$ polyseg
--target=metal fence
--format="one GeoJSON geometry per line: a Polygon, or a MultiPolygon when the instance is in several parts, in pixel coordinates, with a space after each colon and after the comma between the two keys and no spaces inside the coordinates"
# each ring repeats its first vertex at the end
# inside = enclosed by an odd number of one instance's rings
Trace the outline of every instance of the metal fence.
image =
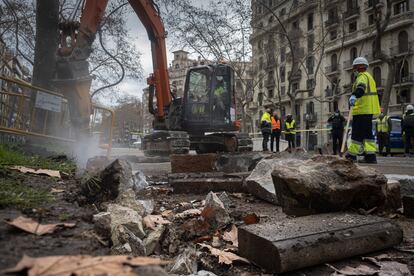
{"type": "MultiPolygon", "coordinates": [[[[12,79],[4,76],[0,76],[0,133],[26,137],[27,136],[49,139],[70,143],[76,143],[76,137],[70,121],[70,117],[68,103],[62,94],[56,92],[33,86],[27,82],[17,79],[12,79]]],[[[106,149],[109,156],[112,146],[112,142],[114,119],[114,114],[113,110],[97,104],[93,104],[90,127],[92,135],[98,139],[101,148],[106,149]]]]}

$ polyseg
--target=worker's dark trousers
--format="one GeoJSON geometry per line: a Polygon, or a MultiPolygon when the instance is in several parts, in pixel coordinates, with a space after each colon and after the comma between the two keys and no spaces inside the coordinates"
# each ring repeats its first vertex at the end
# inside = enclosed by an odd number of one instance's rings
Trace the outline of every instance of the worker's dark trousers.
{"type": "Polygon", "coordinates": [[[271,141],[270,147],[272,152],[273,152],[274,146],[274,142],[276,142],[276,152],[279,152],[279,148],[281,132],[280,130],[273,130],[271,134],[271,139],[270,143],[271,141]]]}
{"type": "Polygon", "coordinates": [[[413,137],[414,139],[413,135],[409,135],[405,134],[405,152],[406,154],[410,153],[411,149],[411,141],[413,137]]]}
{"type": "Polygon", "coordinates": [[[288,149],[289,149],[295,148],[295,134],[285,134],[286,139],[288,142],[288,149]]]}
{"type": "Polygon", "coordinates": [[[332,140],[333,154],[336,155],[338,151],[340,151],[342,143],[343,133],[342,131],[332,131],[332,140]]]}
{"type": "Polygon", "coordinates": [[[389,140],[389,136],[388,132],[378,132],[377,134],[377,138],[379,154],[383,155],[383,148],[386,147],[386,155],[390,154],[389,140]]]}
{"type": "Polygon", "coordinates": [[[262,145],[263,151],[268,151],[268,147],[270,132],[266,131],[262,131],[263,141],[262,140],[262,145]]]}
{"type": "Polygon", "coordinates": [[[365,161],[370,162],[376,162],[376,147],[374,137],[372,130],[372,119],[373,115],[353,115],[352,129],[351,142],[348,149],[348,154],[356,157],[359,154],[365,154],[365,161]]]}

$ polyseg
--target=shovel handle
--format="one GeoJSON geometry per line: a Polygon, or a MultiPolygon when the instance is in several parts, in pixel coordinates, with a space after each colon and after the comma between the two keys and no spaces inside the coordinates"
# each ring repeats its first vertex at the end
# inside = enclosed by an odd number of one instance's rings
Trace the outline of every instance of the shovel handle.
{"type": "Polygon", "coordinates": [[[349,128],[350,121],[352,116],[352,105],[349,110],[349,114],[348,114],[346,126],[342,141],[341,150],[341,154],[343,154],[345,149],[346,140],[349,128]]]}

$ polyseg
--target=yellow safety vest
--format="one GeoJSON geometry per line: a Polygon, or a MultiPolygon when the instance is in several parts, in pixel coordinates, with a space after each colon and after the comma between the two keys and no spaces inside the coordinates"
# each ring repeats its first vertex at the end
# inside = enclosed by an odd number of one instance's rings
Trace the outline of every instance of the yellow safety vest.
{"type": "Polygon", "coordinates": [[[387,133],[389,130],[388,119],[390,118],[387,116],[383,116],[385,117],[381,120],[380,118],[377,118],[377,131],[379,132],[383,132],[387,133]]]}
{"type": "Polygon", "coordinates": [[[380,114],[380,107],[379,100],[377,92],[375,80],[373,78],[368,72],[362,72],[358,74],[356,80],[353,85],[352,90],[354,92],[359,84],[364,84],[366,89],[365,90],[365,94],[361,97],[357,99],[355,105],[352,110],[352,115],[376,115],[380,114]]]}
{"type": "Polygon", "coordinates": [[[268,121],[266,122],[271,123],[271,117],[270,113],[266,112],[264,112],[261,118],[260,123],[262,124],[263,121],[268,121]]]}
{"type": "Polygon", "coordinates": [[[285,134],[296,134],[296,131],[293,130],[295,126],[295,120],[292,120],[290,123],[286,121],[285,126],[286,124],[286,129],[285,134]]]}
{"type": "Polygon", "coordinates": [[[214,92],[214,95],[217,97],[221,96],[224,92],[224,88],[222,86],[218,86],[218,88],[217,86],[214,92]]]}

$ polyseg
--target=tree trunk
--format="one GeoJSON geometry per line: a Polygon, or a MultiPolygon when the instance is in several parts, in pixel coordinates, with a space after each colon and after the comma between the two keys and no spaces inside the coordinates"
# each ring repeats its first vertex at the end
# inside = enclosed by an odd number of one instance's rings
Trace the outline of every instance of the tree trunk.
{"type": "MultiPolygon", "coordinates": [[[[58,41],[59,5],[59,1],[53,0],[37,0],[36,5],[36,33],[34,61],[32,80],[32,84],[46,89],[52,89],[52,80],[54,77],[56,61],[56,53],[58,45],[58,41]]],[[[36,117],[32,129],[37,132],[41,132],[44,128],[43,125],[46,118],[46,110],[36,109],[36,117]]],[[[34,104],[36,94],[33,94],[32,100],[32,104],[34,104]]],[[[53,117],[50,113],[48,117],[53,117]]]]}
{"type": "Polygon", "coordinates": [[[242,105],[241,111],[242,121],[241,132],[247,132],[247,125],[246,118],[245,105],[242,105]]]}
{"type": "Polygon", "coordinates": [[[395,78],[395,63],[393,62],[389,62],[388,65],[388,72],[387,76],[386,87],[385,87],[381,102],[381,106],[384,110],[384,114],[388,114],[388,111],[390,99],[392,88],[393,83],[395,78]]]}

